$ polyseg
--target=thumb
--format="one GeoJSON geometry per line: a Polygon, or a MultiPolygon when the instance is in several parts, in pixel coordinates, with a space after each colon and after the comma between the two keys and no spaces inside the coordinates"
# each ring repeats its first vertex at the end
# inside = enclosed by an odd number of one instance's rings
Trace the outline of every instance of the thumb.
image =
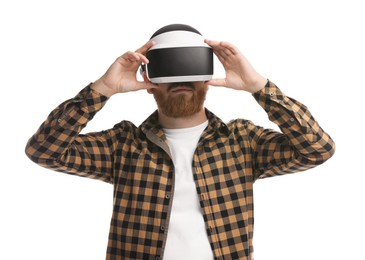
{"type": "Polygon", "coordinates": [[[136,85],[137,89],[148,89],[157,88],[158,86],[154,84],[149,82],[140,81],[136,83],[138,84],[136,85]]]}
{"type": "Polygon", "coordinates": [[[208,85],[215,86],[221,86],[225,87],[226,85],[226,79],[224,78],[217,78],[209,80],[205,83],[208,85]]]}

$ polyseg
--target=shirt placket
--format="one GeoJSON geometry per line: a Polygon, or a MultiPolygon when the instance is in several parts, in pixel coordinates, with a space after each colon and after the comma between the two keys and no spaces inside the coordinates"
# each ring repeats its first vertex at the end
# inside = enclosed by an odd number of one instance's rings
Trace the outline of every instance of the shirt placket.
{"type": "Polygon", "coordinates": [[[174,166],[172,162],[172,158],[170,150],[165,138],[163,134],[159,131],[155,132],[156,131],[151,130],[147,132],[147,136],[149,140],[159,147],[170,157],[170,161],[171,165],[170,165],[167,178],[168,178],[168,182],[166,186],[167,187],[171,186],[171,190],[164,190],[164,203],[162,212],[162,217],[160,221],[159,234],[159,239],[156,257],[154,258],[157,260],[163,259],[164,249],[166,244],[168,228],[169,228],[169,222],[171,213],[172,205],[172,201],[174,193],[174,184],[175,180],[174,175],[174,166]]]}

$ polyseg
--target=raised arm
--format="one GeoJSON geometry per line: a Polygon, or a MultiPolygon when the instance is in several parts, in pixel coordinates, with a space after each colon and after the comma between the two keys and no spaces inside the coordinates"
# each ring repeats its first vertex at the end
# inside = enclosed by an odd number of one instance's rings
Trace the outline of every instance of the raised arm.
{"type": "Polygon", "coordinates": [[[280,127],[281,132],[256,126],[250,122],[246,124],[245,133],[250,138],[251,146],[253,153],[253,165],[255,178],[261,178],[306,170],[322,163],[329,159],[335,153],[335,146],[334,142],[328,134],[323,130],[305,105],[294,99],[286,96],[274,83],[269,81],[257,72],[237,47],[232,44],[225,42],[206,40],[206,43],[212,47],[214,52],[225,68],[226,78],[213,79],[205,83],[214,86],[219,86],[246,91],[252,94],[257,101],[267,113],[270,120],[280,127]]]}
{"type": "Polygon", "coordinates": [[[152,88],[156,85],[142,81],[137,81],[136,75],[138,68],[142,62],[149,63],[144,54],[154,43],[148,42],[134,52],[127,52],[117,58],[102,77],[86,87],[73,98],[66,101],[53,110],[37,131],[28,141],[25,150],[27,156],[33,161],[41,166],[59,171],[102,180],[108,182],[112,182],[113,162],[113,152],[115,148],[116,140],[121,141],[124,137],[128,135],[131,129],[112,129],[105,131],[86,134],[80,134],[81,131],[113,94],[152,88]]]}

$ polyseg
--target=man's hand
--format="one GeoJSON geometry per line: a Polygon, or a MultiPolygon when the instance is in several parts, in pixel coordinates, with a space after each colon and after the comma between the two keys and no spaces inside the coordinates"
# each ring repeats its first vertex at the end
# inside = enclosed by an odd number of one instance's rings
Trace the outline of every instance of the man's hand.
{"type": "Polygon", "coordinates": [[[257,92],[265,86],[268,80],[262,76],[258,73],[255,70],[249,62],[240,51],[239,49],[232,44],[225,42],[216,41],[208,40],[204,40],[208,45],[212,47],[214,53],[218,58],[222,64],[225,70],[226,78],[220,78],[212,79],[206,82],[207,85],[217,86],[221,86],[235,89],[240,90],[244,90],[253,93],[257,92]]]}
{"type": "Polygon", "coordinates": [[[155,44],[150,41],[134,52],[129,51],[118,57],[115,61],[101,78],[97,80],[92,84],[91,88],[108,97],[112,96],[113,94],[134,91],[145,89],[156,88],[157,86],[149,82],[139,81],[137,79],[137,72],[141,64],[143,63],[147,64],[149,62],[145,55],[150,47],[151,47],[155,44]]]}

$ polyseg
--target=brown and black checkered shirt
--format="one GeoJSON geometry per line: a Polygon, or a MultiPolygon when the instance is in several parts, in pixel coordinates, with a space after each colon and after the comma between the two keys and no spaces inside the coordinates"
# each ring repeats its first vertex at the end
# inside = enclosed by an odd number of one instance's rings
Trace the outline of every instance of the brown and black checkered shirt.
{"type": "MultiPolygon", "coordinates": [[[[92,90],[89,85],[80,92],[75,98],[65,101],[54,110],[27,143],[26,153],[31,160],[44,167],[58,171],[101,180],[114,185],[114,203],[106,259],[162,259],[168,230],[174,187],[174,167],[164,133],[158,122],[158,115],[156,111],[138,127],[127,121],[122,121],[109,130],[84,134],[79,133],[106,102],[107,98],[92,90]]],[[[252,259],[253,215],[253,184],[257,179],[306,170],[322,163],[331,157],[335,150],[335,145],[329,135],[324,132],[304,105],[284,95],[270,80],[265,88],[252,95],[268,114],[270,120],[280,126],[281,132],[256,126],[250,120],[238,119],[225,124],[211,112],[206,110],[209,124],[201,136],[191,165],[209,240],[216,259],[252,259]]]]}

